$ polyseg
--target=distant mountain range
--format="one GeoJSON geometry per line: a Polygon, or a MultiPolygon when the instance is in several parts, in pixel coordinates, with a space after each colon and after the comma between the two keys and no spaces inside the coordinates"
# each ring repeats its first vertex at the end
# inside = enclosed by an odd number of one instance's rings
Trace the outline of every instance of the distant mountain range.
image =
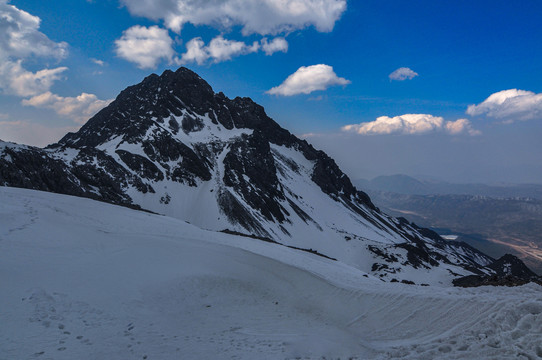
{"type": "Polygon", "coordinates": [[[478,249],[494,257],[498,257],[510,252],[520,257],[538,273],[542,275],[542,186],[534,184],[528,185],[512,185],[455,184],[433,181],[425,181],[404,175],[378,177],[370,181],[364,180],[353,181],[357,186],[367,191],[377,206],[385,212],[395,216],[404,216],[422,227],[429,227],[443,235],[448,234],[456,236],[458,241],[464,241],[478,249]]]}
{"type": "Polygon", "coordinates": [[[362,189],[371,190],[393,192],[402,194],[417,195],[466,195],[485,196],[499,198],[510,198],[514,197],[542,199],[542,184],[503,184],[493,185],[473,183],[452,183],[436,180],[422,180],[407,175],[397,174],[398,175],[380,176],[371,180],[361,179],[354,180],[354,184],[362,189]]]}
{"type": "Polygon", "coordinates": [[[249,98],[228,99],[223,93],[215,93],[209,84],[193,72],[183,67],[174,72],[167,70],[161,75],[151,74],[140,83],[123,90],[113,102],[93,117],[77,133],[69,133],[58,142],[44,149],[7,143],[0,143],[0,185],[22,187],[86,197],[163,214],[186,221],[205,229],[252,237],[340,261],[387,281],[423,284],[451,284],[452,280],[465,276],[498,276],[495,259],[461,242],[444,240],[434,232],[417,226],[404,219],[390,217],[375,207],[367,194],[355,188],[333,159],[292,134],[266,115],[264,109],[249,98]]]}

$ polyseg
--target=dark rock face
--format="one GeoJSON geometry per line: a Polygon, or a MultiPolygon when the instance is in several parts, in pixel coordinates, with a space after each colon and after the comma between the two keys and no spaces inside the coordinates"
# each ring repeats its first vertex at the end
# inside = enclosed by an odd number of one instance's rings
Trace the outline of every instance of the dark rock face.
{"type": "Polygon", "coordinates": [[[525,266],[523,262],[512,254],[506,254],[489,265],[488,268],[494,270],[494,273],[490,275],[475,275],[467,276],[452,280],[455,287],[456,286],[461,287],[494,286],[520,286],[532,282],[542,285],[542,278],[537,275],[525,266]]]}
{"type": "Polygon", "coordinates": [[[185,117],[184,117],[181,124],[182,130],[186,133],[194,132],[199,131],[203,129],[204,125],[202,121],[196,118],[189,116],[185,117]]]}
{"type": "Polygon", "coordinates": [[[514,276],[508,275],[504,276],[492,275],[485,276],[475,275],[471,275],[459,278],[453,280],[453,285],[457,287],[468,287],[491,286],[505,286],[509,287],[520,286],[533,282],[538,284],[542,286],[542,281],[539,279],[526,279],[514,276]]]}
{"type": "Polygon", "coordinates": [[[121,191],[121,185],[117,182],[120,178],[125,182],[133,182],[143,193],[150,190],[137,179],[133,178],[127,173],[115,162],[102,154],[99,155],[98,163],[101,167],[92,166],[85,163],[77,163],[93,152],[90,149],[80,153],[72,165],[54,157],[50,152],[35,147],[23,147],[15,149],[8,146],[4,148],[4,156],[0,158],[0,185],[25,188],[90,198],[130,207],[139,208],[139,206],[133,204],[130,198],[121,191]]]}
{"type": "Polygon", "coordinates": [[[73,174],[63,161],[52,158],[44,151],[40,149],[31,147],[27,147],[16,149],[7,147],[4,151],[5,156],[0,159],[0,185],[7,186],[14,186],[23,188],[34,189],[52,192],[65,193],[72,195],[81,196],[85,193],[78,181],[77,177],[73,174]]]}
{"type": "Polygon", "coordinates": [[[124,150],[115,150],[116,154],[118,154],[120,158],[128,167],[139,175],[139,176],[157,181],[163,180],[164,176],[160,169],[152,162],[145,157],[135,154],[129,152],[124,150]]]}
{"type": "Polygon", "coordinates": [[[533,278],[537,278],[538,276],[528,268],[520,259],[513,255],[509,254],[506,254],[500,258],[496,260],[491,264],[488,267],[495,270],[497,276],[508,276],[508,275],[526,279],[533,278]]]}
{"type": "Polygon", "coordinates": [[[230,150],[224,160],[224,184],[243,197],[252,208],[256,209],[267,219],[273,221],[283,222],[285,219],[284,209],[280,206],[279,200],[284,200],[284,196],[281,191],[274,160],[270,150],[269,144],[260,132],[256,131],[253,135],[244,137],[230,145],[230,150]]]}
{"type": "Polygon", "coordinates": [[[164,132],[155,132],[151,140],[142,140],[141,142],[144,152],[152,162],[159,164],[166,169],[167,178],[177,182],[186,183],[192,186],[196,186],[196,179],[200,179],[205,181],[211,179],[210,164],[206,159],[201,157],[186,145],[170,136],[164,132]],[[174,166],[168,165],[172,162],[176,162],[174,166]]]}

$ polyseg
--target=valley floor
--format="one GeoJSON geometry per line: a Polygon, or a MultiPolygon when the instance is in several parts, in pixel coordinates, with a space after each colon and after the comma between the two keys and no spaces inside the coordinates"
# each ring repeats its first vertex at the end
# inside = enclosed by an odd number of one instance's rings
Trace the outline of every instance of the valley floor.
{"type": "Polygon", "coordinates": [[[383,282],[346,265],[308,253],[253,239],[206,231],[176,219],[136,211],[85,199],[28,190],[0,187],[0,359],[319,359],[324,358],[391,359],[542,359],[542,287],[535,285],[512,288],[487,287],[468,289],[432,286],[426,287],[383,282]]]}

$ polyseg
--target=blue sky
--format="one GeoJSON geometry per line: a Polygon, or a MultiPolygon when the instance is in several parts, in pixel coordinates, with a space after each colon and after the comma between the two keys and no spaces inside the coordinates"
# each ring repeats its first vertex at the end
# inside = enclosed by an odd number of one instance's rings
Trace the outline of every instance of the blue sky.
{"type": "Polygon", "coordinates": [[[429,176],[461,182],[542,182],[542,2],[535,0],[515,2],[506,1],[302,0],[219,0],[215,1],[169,0],[151,2],[142,0],[59,0],[52,2],[32,0],[0,1],[0,139],[41,146],[56,141],[65,133],[76,129],[127,86],[137,83],[150,73],[186,66],[200,74],[217,91],[223,91],[228,97],[249,96],[265,107],[268,114],[286,128],[329,153],[353,179],[398,173],[429,176]]]}

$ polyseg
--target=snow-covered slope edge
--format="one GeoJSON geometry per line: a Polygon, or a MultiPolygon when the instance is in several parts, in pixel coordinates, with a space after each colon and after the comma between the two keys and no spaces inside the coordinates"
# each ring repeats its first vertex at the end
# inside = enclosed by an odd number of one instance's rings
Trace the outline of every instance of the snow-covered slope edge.
{"type": "Polygon", "coordinates": [[[342,263],[263,241],[206,231],[176,219],[137,211],[80,198],[28,190],[0,187],[0,320],[0,359],[28,359],[35,358],[74,359],[132,358],[165,359],[238,358],[242,359],[331,358],[383,359],[394,358],[485,359],[542,358],[542,293],[537,285],[526,285],[518,289],[487,287],[467,289],[412,286],[386,283],[342,263]]]}

